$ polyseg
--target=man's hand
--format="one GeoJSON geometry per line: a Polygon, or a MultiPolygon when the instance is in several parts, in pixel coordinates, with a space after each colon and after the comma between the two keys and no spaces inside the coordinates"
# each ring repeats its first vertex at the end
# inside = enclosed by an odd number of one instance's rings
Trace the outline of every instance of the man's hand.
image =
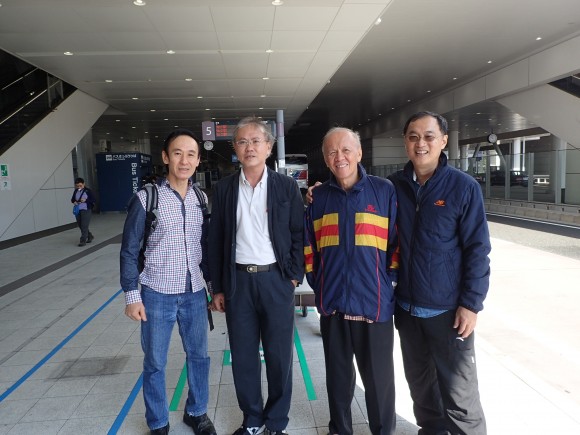
{"type": "Polygon", "coordinates": [[[144,304],[140,302],[130,304],[126,305],[125,312],[126,315],[133,320],[139,321],[137,320],[147,321],[144,304]]]}
{"type": "Polygon", "coordinates": [[[309,187],[307,191],[307,193],[305,197],[308,203],[309,204],[311,204],[313,202],[313,198],[312,193],[313,189],[322,184],[321,182],[317,181],[314,185],[309,187]]]}
{"type": "Polygon", "coordinates": [[[220,312],[225,312],[225,297],[223,293],[218,293],[213,295],[212,302],[212,310],[220,312]]]}
{"type": "Polygon", "coordinates": [[[462,338],[466,338],[472,333],[475,328],[477,320],[477,314],[471,311],[466,308],[459,306],[456,312],[453,328],[457,328],[457,332],[462,338]]]}
{"type": "Polygon", "coordinates": [[[298,284],[298,281],[293,279],[291,281],[296,289],[297,286],[298,284]]]}

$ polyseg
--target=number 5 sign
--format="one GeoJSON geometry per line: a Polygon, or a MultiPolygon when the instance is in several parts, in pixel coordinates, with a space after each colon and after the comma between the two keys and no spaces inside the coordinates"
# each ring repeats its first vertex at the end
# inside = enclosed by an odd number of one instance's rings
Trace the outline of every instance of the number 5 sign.
{"type": "Polygon", "coordinates": [[[215,123],[211,121],[206,121],[202,122],[202,138],[204,141],[207,140],[215,140],[215,123]]]}

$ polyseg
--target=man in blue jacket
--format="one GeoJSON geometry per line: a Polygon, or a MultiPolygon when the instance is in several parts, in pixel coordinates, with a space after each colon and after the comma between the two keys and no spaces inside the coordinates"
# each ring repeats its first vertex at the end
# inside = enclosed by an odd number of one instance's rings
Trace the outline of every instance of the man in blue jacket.
{"type": "Polygon", "coordinates": [[[447,143],[448,126],[444,116],[430,112],[420,112],[410,117],[403,129],[404,142],[409,161],[402,170],[389,177],[396,187],[398,199],[398,228],[400,255],[399,277],[396,295],[395,325],[399,332],[406,378],[408,382],[414,404],[414,412],[421,434],[486,434],[486,423],[479,396],[474,346],[474,328],[488,290],[490,271],[488,255],[491,249],[481,188],[472,177],[448,165],[446,156],[442,152],[447,143]]]}
{"type": "Polygon", "coordinates": [[[247,118],[240,121],[233,133],[233,145],[241,167],[239,171],[217,183],[214,189],[209,239],[210,272],[213,284],[213,308],[226,313],[235,389],[239,405],[243,413],[242,425],[234,435],[284,434],[287,425],[291,399],[294,320],[294,287],[304,278],[303,235],[303,202],[297,183],[291,178],[266,168],[266,160],[272,149],[274,137],[259,118],[247,118]],[[259,353],[260,337],[263,347],[268,385],[268,398],[265,406],[262,399],[261,364],[259,353]]]}
{"type": "Polygon", "coordinates": [[[330,414],[329,434],[353,435],[351,408],[356,379],[353,361],[354,355],[365,389],[365,397],[370,429],[373,435],[394,434],[396,425],[393,356],[393,342],[394,338],[393,315],[395,306],[394,289],[397,279],[398,258],[395,223],[397,212],[397,202],[394,186],[387,180],[367,175],[361,164],[362,149],[358,133],[346,128],[335,127],[328,131],[323,140],[322,150],[325,162],[332,174],[329,180],[314,191],[314,200],[305,213],[305,244],[306,276],[315,293],[316,306],[319,312],[326,367],[326,382],[330,414]]]}

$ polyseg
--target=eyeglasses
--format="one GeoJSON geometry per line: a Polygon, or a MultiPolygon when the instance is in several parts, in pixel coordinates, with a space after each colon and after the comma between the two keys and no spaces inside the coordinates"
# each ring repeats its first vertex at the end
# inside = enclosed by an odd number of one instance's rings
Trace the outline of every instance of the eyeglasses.
{"type": "Polygon", "coordinates": [[[261,145],[263,142],[267,142],[263,139],[262,139],[254,138],[256,139],[248,140],[244,139],[238,140],[234,142],[235,146],[242,148],[244,148],[251,144],[251,145],[256,147],[261,145]]]}
{"type": "Polygon", "coordinates": [[[404,135],[405,140],[412,143],[418,143],[422,140],[428,143],[432,143],[433,142],[440,137],[445,136],[443,135],[436,136],[434,135],[430,135],[420,136],[416,134],[407,134],[409,135],[404,135]]]}

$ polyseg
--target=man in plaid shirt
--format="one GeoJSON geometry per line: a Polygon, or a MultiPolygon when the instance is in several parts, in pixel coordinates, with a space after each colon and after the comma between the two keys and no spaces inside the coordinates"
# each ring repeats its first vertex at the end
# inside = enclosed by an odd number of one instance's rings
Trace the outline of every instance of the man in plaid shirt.
{"type": "Polygon", "coordinates": [[[139,273],[138,258],[145,231],[147,193],[144,189],[136,193],[129,203],[120,256],[121,276],[121,286],[125,293],[126,315],[132,319],[141,321],[141,341],[144,354],[143,375],[143,393],[146,410],[145,416],[152,434],[167,434],[169,430],[169,414],[165,381],[165,369],[173,326],[177,320],[186,358],[189,391],[183,421],[192,428],[196,435],[216,435],[213,424],[207,415],[209,388],[208,381],[210,360],[207,353],[207,303],[204,278],[209,284],[209,276],[201,250],[206,243],[203,227],[204,218],[200,202],[192,184],[191,178],[200,162],[200,142],[190,131],[181,129],[172,132],[164,142],[162,157],[168,169],[168,175],[155,186],[158,192],[158,215],[156,224],[146,243],[144,269],[139,273]]]}

